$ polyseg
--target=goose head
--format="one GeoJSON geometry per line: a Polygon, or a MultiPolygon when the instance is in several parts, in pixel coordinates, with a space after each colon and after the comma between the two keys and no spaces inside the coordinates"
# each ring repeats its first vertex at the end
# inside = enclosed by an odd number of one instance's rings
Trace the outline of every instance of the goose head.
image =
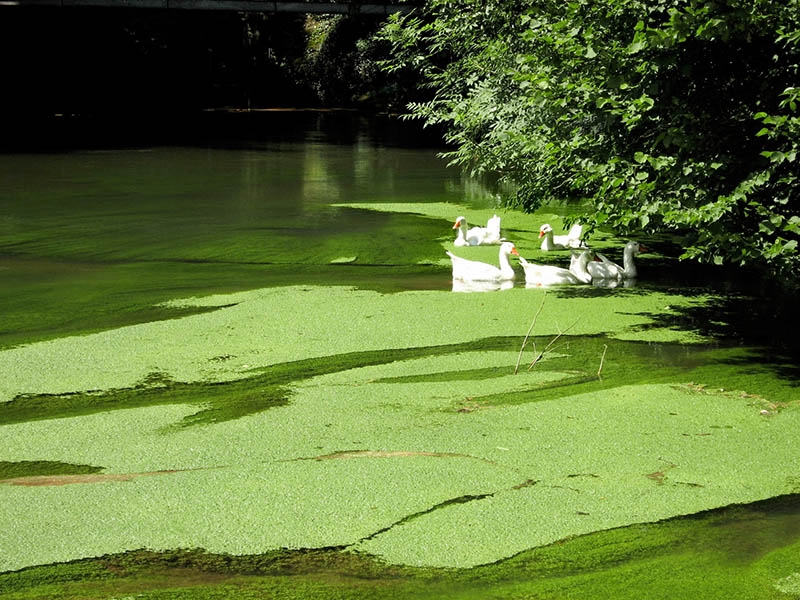
{"type": "Polygon", "coordinates": [[[516,256],[520,256],[518,251],[515,246],[513,242],[509,242],[505,241],[500,246],[500,255],[507,255],[511,254],[516,256]]]}
{"type": "Polygon", "coordinates": [[[649,252],[648,248],[636,241],[630,241],[626,243],[624,252],[629,253],[633,253],[631,254],[636,255],[642,252],[649,252]]]}

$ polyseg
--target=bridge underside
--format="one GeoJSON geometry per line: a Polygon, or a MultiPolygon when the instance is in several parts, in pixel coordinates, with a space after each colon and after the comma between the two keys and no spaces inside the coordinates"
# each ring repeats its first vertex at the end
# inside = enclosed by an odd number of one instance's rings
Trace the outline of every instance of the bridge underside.
{"type": "Polygon", "coordinates": [[[255,0],[0,0],[0,5],[12,6],[78,7],[134,8],[176,10],[212,10],[273,13],[291,12],[363,15],[384,15],[409,12],[414,6],[399,4],[393,4],[349,2],[335,3],[319,1],[299,2],[286,2],[255,0]]]}

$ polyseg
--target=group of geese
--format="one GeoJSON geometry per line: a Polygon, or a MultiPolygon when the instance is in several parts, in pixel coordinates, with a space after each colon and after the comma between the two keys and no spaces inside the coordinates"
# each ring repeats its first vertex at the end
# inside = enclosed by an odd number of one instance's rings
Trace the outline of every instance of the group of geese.
{"type": "Polygon", "coordinates": [[[487,221],[487,227],[469,227],[465,217],[459,216],[452,227],[458,231],[454,246],[499,245],[499,266],[459,257],[448,251],[451,260],[454,289],[468,289],[470,284],[492,284],[498,287],[511,287],[516,276],[515,271],[510,263],[510,255],[517,256],[525,274],[526,287],[538,287],[565,284],[591,284],[599,286],[611,287],[637,278],[637,272],[634,257],[647,249],[636,241],[628,241],[623,252],[623,266],[616,264],[598,252],[592,250],[581,240],[582,228],[580,224],[574,225],[566,235],[556,235],[549,224],[542,225],[539,232],[542,251],[572,250],[570,268],[529,262],[519,254],[513,242],[507,241],[500,236],[500,217],[495,215],[487,221]]]}

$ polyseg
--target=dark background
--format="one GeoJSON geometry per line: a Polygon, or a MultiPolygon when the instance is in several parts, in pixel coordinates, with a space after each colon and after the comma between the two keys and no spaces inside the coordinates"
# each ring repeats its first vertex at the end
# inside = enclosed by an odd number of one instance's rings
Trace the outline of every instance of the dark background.
{"type": "Polygon", "coordinates": [[[375,112],[401,112],[408,101],[419,97],[416,80],[409,74],[383,72],[379,64],[390,52],[388,45],[372,38],[386,17],[368,16],[242,13],[215,11],[0,6],[0,50],[3,64],[0,121],[3,148],[52,146],[53,140],[81,135],[122,139],[144,135],[185,135],[200,127],[213,127],[216,121],[207,116],[208,111],[232,111],[282,107],[354,109],[375,112]]]}

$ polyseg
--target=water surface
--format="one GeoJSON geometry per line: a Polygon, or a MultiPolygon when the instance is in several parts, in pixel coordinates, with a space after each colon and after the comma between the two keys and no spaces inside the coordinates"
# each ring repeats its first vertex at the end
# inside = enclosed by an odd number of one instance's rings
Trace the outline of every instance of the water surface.
{"type": "MultiPolygon", "coordinates": [[[[164,308],[158,304],[172,299],[291,284],[351,286],[388,293],[409,290],[450,290],[451,282],[441,243],[452,239],[451,220],[341,207],[352,203],[451,203],[483,209],[492,208],[496,199],[480,185],[447,168],[434,145],[417,143],[403,131],[349,114],[273,113],[208,132],[195,131],[185,143],[105,145],[82,144],[79,149],[0,155],[0,347],[115,328],[122,325],[168,318],[192,309],[164,308]]],[[[611,340],[603,335],[564,337],[571,357],[556,366],[576,374],[574,380],[523,394],[499,394],[481,400],[489,409],[629,385],[691,378],[700,385],[749,390],[776,401],[793,402],[798,381],[794,347],[781,333],[791,329],[764,298],[735,294],[691,309],[652,314],[654,327],[690,330],[711,338],[705,345],[611,340]],[[592,375],[607,345],[612,345],[602,381],[592,375]]],[[[741,288],[726,279],[712,280],[661,255],[645,259],[642,279],[635,288],[554,290],[551,297],[614,297],[624,314],[626,298],[666,289],[685,297],[741,288]]],[[[393,361],[397,355],[366,356],[350,352],[297,364],[283,379],[269,383],[277,388],[319,373],[336,373],[369,362],[393,361]]],[[[796,539],[796,499],[770,510],[756,529],[792,531],[779,545],[791,549],[796,539]]],[[[383,383],[405,384],[488,378],[496,374],[479,368],[413,376],[405,373],[383,383]]],[[[241,389],[243,398],[263,382],[254,377],[224,386],[209,386],[225,407],[241,389]]],[[[62,397],[67,405],[56,417],[97,412],[95,393],[62,397]]],[[[748,526],[757,507],[727,524],[731,547],[739,547],[753,535],[748,526]]],[[[524,581],[537,561],[535,551],[507,564],[524,581]]],[[[120,406],[141,406],[150,400],[137,389],[120,391],[120,406]]],[[[17,422],[52,417],[58,404],[48,396],[39,399],[49,414],[24,413],[17,422]]],[[[393,350],[402,358],[405,352],[443,353],[466,350],[460,346],[393,350]]],[[[176,385],[167,392],[181,395],[186,387],[193,401],[213,405],[214,399],[198,398],[196,388],[176,385]]],[[[737,554],[736,561],[756,560],[764,550],[757,548],[737,554]]],[[[507,352],[518,348],[518,339],[494,340],[507,352]]],[[[704,539],[696,552],[713,557],[713,543],[704,539]]],[[[255,407],[247,406],[224,417],[236,420],[255,407]]],[[[684,520],[673,527],[705,531],[684,520]]],[[[168,393],[154,403],[172,403],[168,393]]],[[[31,395],[18,404],[38,400],[31,395]]],[[[537,339],[540,348],[549,340],[537,339]]]]}
{"type": "Polygon", "coordinates": [[[192,145],[157,145],[0,155],[0,302],[4,315],[0,333],[0,346],[74,332],[89,331],[152,318],[154,304],[171,298],[294,283],[345,284],[390,291],[404,289],[444,289],[450,284],[444,269],[429,264],[443,252],[437,238],[451,235],[447,224],[412,216],[338,208],[336,204],[358,202],[492,201],[490,196],[443,164],[434,146],[416,146],[390,126],[349,114],[289,113],[262,114],[244,136],[234,114],[229,138],[223,129],[192,145]]]}

